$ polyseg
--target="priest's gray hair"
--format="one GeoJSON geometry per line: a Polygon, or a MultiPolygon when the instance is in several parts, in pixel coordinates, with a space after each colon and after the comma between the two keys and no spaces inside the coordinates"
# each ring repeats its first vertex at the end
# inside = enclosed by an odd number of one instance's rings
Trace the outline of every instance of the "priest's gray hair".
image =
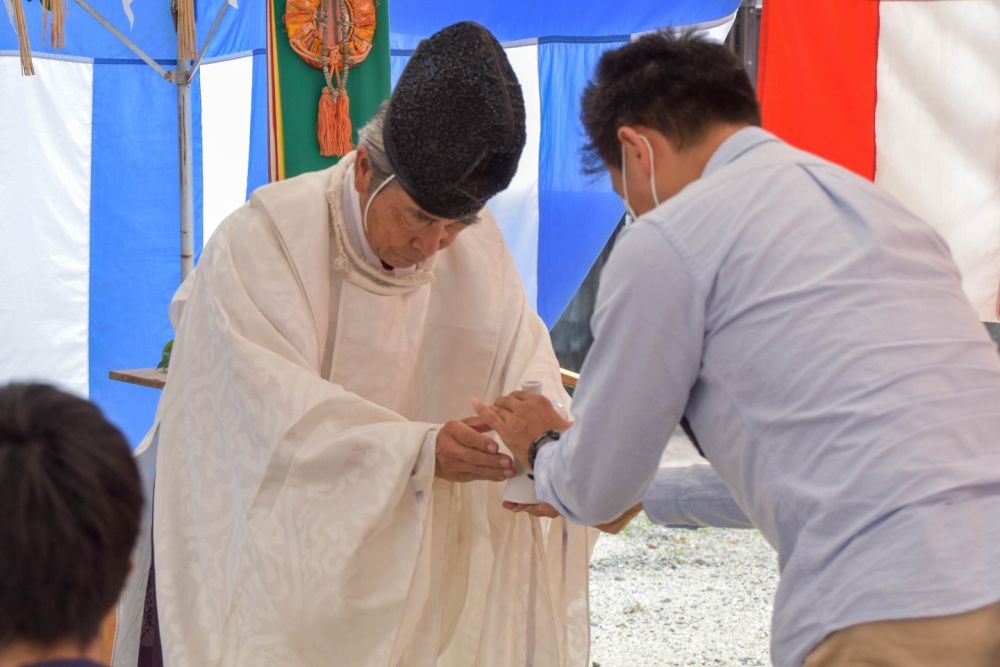
{"type": "Polygon", "coordinates": [[[383,140],[383,132],[388,103],[387,99],[378,108],[371,118],[359,131],[359,145],[366,147],[372,168],[372,179],[369,187],[372,192],[386,180],[392,173],[392,168],[385,150],[383,140]]]}

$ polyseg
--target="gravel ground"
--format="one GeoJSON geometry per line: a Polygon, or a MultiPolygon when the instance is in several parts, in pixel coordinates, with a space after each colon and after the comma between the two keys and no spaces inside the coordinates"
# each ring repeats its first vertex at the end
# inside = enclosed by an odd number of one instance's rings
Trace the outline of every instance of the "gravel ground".
{"type": "Polygon", "coordinates": [[[603,536],[597,543],[591,565],[591,586],[592,664],[599,667],[769,665],[769,630],[771,607],[777,583],[776,554],[756,531],[705,528],[696,530],[670,529],[653,525],[642,515],[617,536],[603,536]]]}
{"type": "MultiPolygon", "coordinates": [[[[769,665],[769,629],[772,604],[778,577],[775,553],[757,531],[707,528],[695,530],[670,529],[654,525],[642,514],[617,536],[602,535],[592,556],[590,577],[592,641],[591,657],[594,667],[675,667],[769,665]]],[[[672,439],[664,462],[682,464],[694,461],[697,455],[672,439]]]]}

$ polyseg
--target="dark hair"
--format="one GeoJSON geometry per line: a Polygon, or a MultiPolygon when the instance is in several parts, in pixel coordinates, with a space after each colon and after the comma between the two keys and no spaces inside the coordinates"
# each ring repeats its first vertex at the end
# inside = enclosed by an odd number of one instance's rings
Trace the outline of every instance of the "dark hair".
{"type": "Polygon", "coordinates": [[[97,638],[103,617],[115,604],[130,568],[131,552],[137,537],[143,501],[140,477],[125,437],[93,404],[44,384],[12,384],[0,387],[0,648],[19,641],[43,647],[72,640],[84,647],[97,638]]]}
{"type": "Polygon", "coordinates": [[[620,168],[621,158],[617,130],[624,125],[643,125],[659,131],[679,150],[696,143],[717,123],[733,123],[760,124],[760,114],[753,87],[737,57],[726,48],[692,32],[673,34],[667,30],[646,35],[602,56],[598,64],[595,79],[588,84],[582,98],[582,122],[590,140],[583,150],[587,173],[600,172],[607,165],[620,168]]]}

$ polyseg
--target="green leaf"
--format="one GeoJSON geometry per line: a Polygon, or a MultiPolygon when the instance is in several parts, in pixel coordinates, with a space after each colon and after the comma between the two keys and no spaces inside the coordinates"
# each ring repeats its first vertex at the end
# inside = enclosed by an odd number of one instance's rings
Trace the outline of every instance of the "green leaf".
{"type": "Polygon", "coordinates": [[[168,341],[163,348],[162,353],[161,360],[157,367],[158,370],[167,370],[169,366],[173,343],[173,339],[168,341]]]}

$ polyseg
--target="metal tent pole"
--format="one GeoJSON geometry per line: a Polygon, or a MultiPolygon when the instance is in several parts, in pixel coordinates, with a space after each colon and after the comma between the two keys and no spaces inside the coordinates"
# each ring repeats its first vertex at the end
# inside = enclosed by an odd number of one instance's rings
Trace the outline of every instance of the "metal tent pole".
{"type": "Polygon", "coordinates": [[[178,127],[179,153],[180,259],[180,274],[182,283],[193,269],[194,244],[194,200],[192,122],[190,78],[189,62],[178,53],[178,60],[176,72],[178,127]]]}
{"type": "Polygon", "coordinates": [[[193,271],[194,243],[194,186],[193,177],[194,161],[192,131],[191,83],[220,24],[228,8],[228,1],[224,0],[194,64],[186,58],[182,58],[179,41],[177,64],[173,79],[177,86],[178,132],[179,148],[180,222],[180,256],[181,282],[193,271]]]}
{"type": "Polygon", "coordinates": [[[193,269],[194,192],[191,93],[190,84],[228,9],[228,1],[224,0],[194,64],[188,59],[182,58],[178,44],[177,69],[168,72],[112,24],[85,0],[75,0],[75,2],[167,81],[177,86],[177,98],[179,162],[180,252],[180,272],[182,282],[193,269]]]}
{"type": "Polygon", "coordinates": [[[103,26],[124,45],[136,54],[147,64],[165,79],[171,81],[171,73],[162,68],[158,63],[127,37],[104,17],[85,0],[75,0],[76,3],[103,26]]]}
{"type": "Polygon", "coordinates": [[[739,57],[745,68],[752,84],[756,88],[757,82],[759,39],[759,35],[763,0],[743,0],[738,10],[734,24],[724,43],[739,57]]]}

